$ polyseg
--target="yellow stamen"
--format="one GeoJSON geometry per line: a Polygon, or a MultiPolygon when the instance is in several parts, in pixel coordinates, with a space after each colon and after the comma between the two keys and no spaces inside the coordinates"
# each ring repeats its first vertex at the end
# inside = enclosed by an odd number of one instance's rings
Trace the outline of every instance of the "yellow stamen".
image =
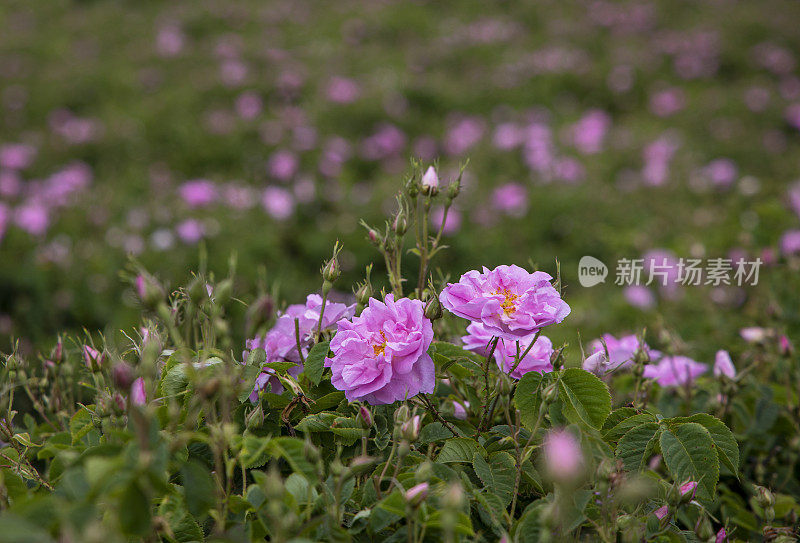
{"type": "Polygon", "coordinates": [[[516,306],[515,308],[514,303],[519,297],[519,295],[512,293],[507,289],[499,289],[492,293],[495,294],[504,296],[505,300],[501,304],[501,306],[506,315],[512,315],[516,310],[516,306]]]}
{"type": "Polygon", "coordinates": [[[377,344],[373,345],[374,354],[375,358],[384,353],[387,342],[385,335],[383,331],[380,331],[380,334],[383,339],[383,343],[381,344],[377,344]]]}

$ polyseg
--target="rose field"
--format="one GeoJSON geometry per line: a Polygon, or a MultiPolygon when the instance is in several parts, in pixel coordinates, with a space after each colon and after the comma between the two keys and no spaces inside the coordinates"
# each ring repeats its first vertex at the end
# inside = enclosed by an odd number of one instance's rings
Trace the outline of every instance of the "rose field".
{"type": "Polygon", "coordinates": [[[365,1],[223,1],[7,0],[0,5],[0,543],[253,542],[791,542],[800,539],[800,6],[791,0],[365,1]]]}

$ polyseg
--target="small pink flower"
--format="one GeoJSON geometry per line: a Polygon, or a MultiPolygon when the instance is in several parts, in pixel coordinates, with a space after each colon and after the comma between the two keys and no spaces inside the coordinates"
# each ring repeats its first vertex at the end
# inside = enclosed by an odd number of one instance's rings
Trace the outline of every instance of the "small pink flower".
{"type": "MultiPolygon", "coordinates": [[[[462,220],[460,211],[454,207],[450,207],[447,214],[446,221],[442,230],[444,235],[450,235],[455,233],[460,229],[462,220]]],[[[442,222],[444,219],[444,209],[441,207],[436,207],[431,210],[430,218],[433,226],[438,229],[442,226],[442,222]]]]}
{"type": "Polygon", "coordinates": [[[371,298],[361,315],[350,320],[342,319],[337,324],[338,331],[329,345],[334,357],[326,359],[325,366],[331,368],[333,375],[331,382],[337,390],[343,390],[349,402],[359,400],[375,405],[391,403],[413,397],[420,393],[432,393],[435,385],[435,367],[427,351],[433,338],[432,322],[424,316],[424,306],[422,301],[405,298],[395,301],[394,296],[389,293],[384,302],[371,298]]]}
{"type": "Polygon", "coordinates": [[[440,295],[442,306],[458,316],[483,325],[488,333],[513,341],[524,339],[543,327],[563,321],[570,312],[570,308],[561,298],[558,292],[550,283],[552,277],[546,273],[538,271],[531,274],[519,266],[500,265],[492,271],[484,267],[482,273],[474,270],[462,275],[458,283],[449,283],[440,295]]]}
{"type": "Polygon", "coordinates": [[[176,232],[179,238],[186,244],[195,244],[203,238],[205,234],[205,229],[202,223],[195,219],[188,219],[178,224],[176,228],[176,232]]]}
{"type": "Polygon", "coordinates": [[[551,477],[559,481],[567,481],[573,479],[579,475],[583,468],[583,456],[580,443],[572,433],[567,430],[551,430],[544,439],[544,459],[547,470],[551,477]]]}
{"type": "Polygon", "coordinates": [[[340,77],[332,77],[328,84],[326,92],[328,100],[335,103],[344,104],[354,102],[359,96],[361,92],[360,88],[357,82],[351,79],[340,77]]]}
{"type": "Polygon", "coordinates": [[[634,307],[641,309],[648,309],[653,307],[656,303],[655,295],[653,293],[648,287],[641,285],[630,285],[624,288],[623,294],[627,302],[634,307]]]}
{"type": "Polygon", "coordinates": [[[12,170],[22,170],[28,167],[32,162],[36,154],[36,148],[25,144],[9,144],[0,147],[0,167],[12,170]]]}
{"type": "Polygon", "coordinates": [[[518,183],[507,183],[495,189],[492,194],[492,204],[495,209],[507,215],[515,217],[521,217],[527,212],[528,206],[528,193],[526,188],[522,185],[518,183]]]}
{"type": "Polygon", "coordinates": [[[147,401],[146,394],[145,383],[142,377],[139,377],[132,383],[130,397],[132,404],[137,405],[145,405],[147,401]]]}
{"type": "Polygon", "coordinates": [[[800,230],[788,230],[781,236],[780,243],[781,252],[788,255],[800,253],[800,230]]]}
{"type": "Polygon", "coordinates": [[[736,378],[736,370],[729,353],[724,350],[719,350],[716,354],[715,361],[713,369],[713,373],[715,377],[725,376],[731,379],[736,378]]]}

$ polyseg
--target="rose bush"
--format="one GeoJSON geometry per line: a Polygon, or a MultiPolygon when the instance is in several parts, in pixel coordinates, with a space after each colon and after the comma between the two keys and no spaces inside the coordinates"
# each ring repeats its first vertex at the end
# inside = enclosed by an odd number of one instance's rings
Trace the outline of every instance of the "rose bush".
{"type": "Polygon", "coordinates": [[[393,541],[709,541],[790,540],[798,515],[798,366],[793,344],[773,327],[746,333],[752,345],[735,358],[720,356],[713,373],[678,340],[662,334],[650,349],[642,334],[600,338],[585,354],[580,345],[554,344],[541,330],[571,324],[559,276],[508,265],[465,273],[457,284],[432,272],[431,260],[441,251],[441,232],[426,232],[432,202],[449,206],[459,193],[459,178],[446,187],[418,165],[398,196],[398,209],[381,230],[366,225],[368,238],[382,254],[391,292],[375,292],[369,274],[355,289],[355,304],[336,302],[339,246],[322,269],[321,294],[277,312],[272,297],[262,291],[245,312],[248,341],[244,353],[231,332],[232,316],[243,310],[235,296],[235,259],[225,277],[202,271],[172,293],[134,262],[128,278],[142,305],[142,322],[139,330],[58,340],[52,350],[28,359],[15,350],[3,356],[0,402],[4,407],[0,422],[0,539],[7,541],[393,541]],[[415,284],[403,273],[402,257],[410,252],[420,261],[415,284]]]}

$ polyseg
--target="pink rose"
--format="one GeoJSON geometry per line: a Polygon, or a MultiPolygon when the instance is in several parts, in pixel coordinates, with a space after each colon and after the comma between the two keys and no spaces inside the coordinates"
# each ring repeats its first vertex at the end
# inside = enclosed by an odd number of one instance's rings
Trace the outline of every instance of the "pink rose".
{"type": "Polygon", "coordinates": [[[339,390],[343,390],[349,402],[358,400],[373,404],[387,404],[413,397],[420,393],[433,393],[435,382],[435,367],[427,351],[433,338],[432,322],[424,316],[424,306],[422,301],[405,298],[395,301],[393,295],[388,294],[384,303],[372,298],[360,316],[352,318],[352,322],[344,319],[337,323],[338,330],[330,345],[335,357],[326,359],[325,365],[333,371],[332,385],[339,390]]]}

